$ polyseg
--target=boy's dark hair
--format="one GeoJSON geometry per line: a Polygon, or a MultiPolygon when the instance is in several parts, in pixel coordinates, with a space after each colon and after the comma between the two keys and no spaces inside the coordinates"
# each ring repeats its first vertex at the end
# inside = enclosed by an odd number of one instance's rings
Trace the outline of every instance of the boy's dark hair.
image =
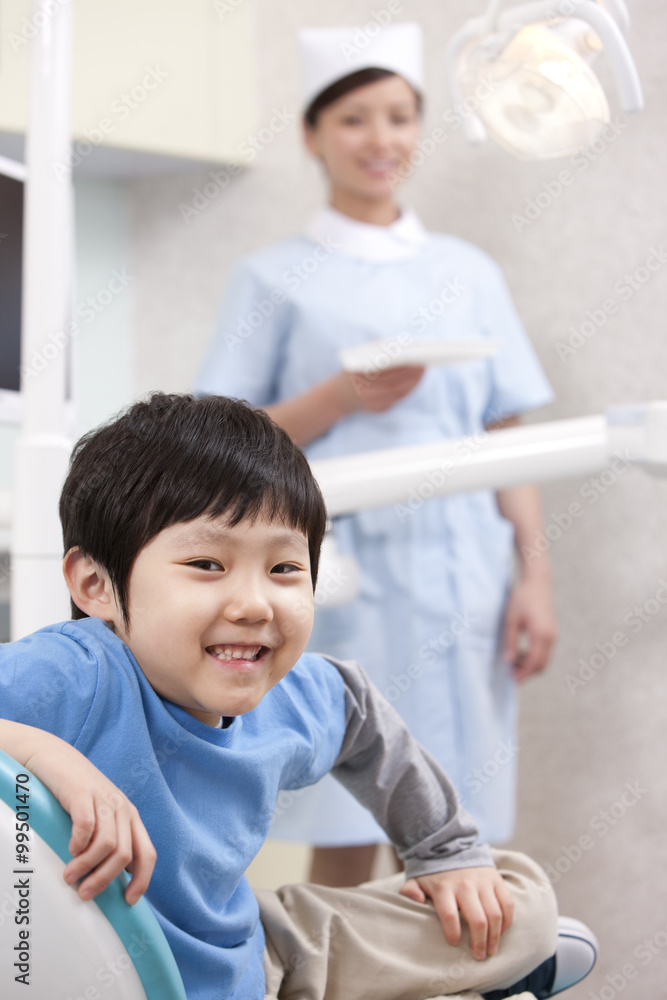
{"type": "MultiPolygon", "coordinates": [[[[321,493],[303,453],[267,414],[241,401],[221,396],[197,398],[190,395],[156,393],[136,404],[109,423],[83,436],[75,447],[60,500],[65,552],[76,546],[107,570],[125,621],[128,625],[128,585],[130,570],[139,551],[164,528],[205,515],[215,517],[225,514],[232,526],[263,513],[307,534],[313,587],[316,583],[320,548],[326,525],[326,511],[321,493]]],[[[72,601],[73,618],[87,617],[72,601]]]]}
{"type": "MultiPolygon", "coordinates": [[[[316,96],[304,113],[304,119],[309,128],[316,128],[319,114],[325,108],[357,88],[390,77],[399,75],[389,70],[371,67],[356,71],[336,81],[316,96]]],[[[423,99],[421,94],[415,90],[418,112],[421,116],[423,108],[423,99]]]]}

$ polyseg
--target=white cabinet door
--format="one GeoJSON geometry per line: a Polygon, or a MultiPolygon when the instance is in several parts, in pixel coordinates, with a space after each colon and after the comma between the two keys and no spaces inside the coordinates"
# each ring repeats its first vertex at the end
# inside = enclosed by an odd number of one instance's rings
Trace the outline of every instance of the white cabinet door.
{"type": "MultiPolygon", "coordinates": [[[[79,0],[74,7],[73,118],[74,153],[84,159],[99,147],[140,152],[212,162],[245,162],[239,147],[254,128],[255,49],[253,0],[79,0]]],[[[28,69],[31,44],[41,22],[52,17],[66,0],[44,0],[41,13],[37,16],[28,0],[0,0],[0,132],[25,132],[27,104],[28,69]]]]}

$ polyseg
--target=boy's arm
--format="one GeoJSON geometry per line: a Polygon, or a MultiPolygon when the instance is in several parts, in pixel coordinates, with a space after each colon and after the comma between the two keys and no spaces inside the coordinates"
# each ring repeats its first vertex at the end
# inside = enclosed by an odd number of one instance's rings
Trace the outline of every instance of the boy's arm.
{"type": "Polygon", "coordinates": [[[90,899],[105,889],[124,868],[131,872],[132,878],[125,892],[126,901],[131,904],[136,903],[148,886],[156,858],[155,851],[136,808],[112,782],[77,750],[58,737],[35,727],[0,719],[0,747],[43,782],[72,818],[72,834],[69,846],[73,859],[64,869],[65,880],[71,884],[83,879],[77,890],[81,898],[90,899]]]}
{"type": "Polygon", "coordinates": [[[370,810],[391,839],[405,864],[407,880],[401,892],[419,902],[431,897],[449,942],[456,945],[460,937],[459,910],[469,924],[474,958],[481,958],[496,951],[500,935],[510,926],[512,919],[512,902],[510,894],[495,867],[489,847],[477,843],[478,830],[470,815],[460,806],[455,790],[442,768],[412,737],[399,716],[356,664],[328,658],[341,673],[346,687],[346,730],[344,740],[332,774],[370,810]]]}
{"type": "Polygon", "coordinates": [[[392,841],[405,865],[407,877],[415,877],[441,871],[482,866],[494,868],[489,847],[477,843],[478,830],[471,816],[460,806],[456,792],[442,768],[412,736],[396,712],[357,664],[326,657],[342,674],[346,691],[346,728],[343,744],[331,773],[370,810],[392,841]]]}

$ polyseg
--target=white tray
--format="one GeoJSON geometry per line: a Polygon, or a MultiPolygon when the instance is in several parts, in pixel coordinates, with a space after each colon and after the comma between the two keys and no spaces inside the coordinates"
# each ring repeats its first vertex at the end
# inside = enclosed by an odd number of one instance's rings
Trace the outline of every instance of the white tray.
{"type": "Polygon", "coordinates": [[[377,340],[366,342],[340,351],[338,356],[345,371],[369,374],[400,366],[422,366],[445,365],[493,357],[499,349],[501,341],[496,338],[480,338],[469,338],[435,340],[427,339],[411,339],[403,345],[398,339],[377,340]]]}

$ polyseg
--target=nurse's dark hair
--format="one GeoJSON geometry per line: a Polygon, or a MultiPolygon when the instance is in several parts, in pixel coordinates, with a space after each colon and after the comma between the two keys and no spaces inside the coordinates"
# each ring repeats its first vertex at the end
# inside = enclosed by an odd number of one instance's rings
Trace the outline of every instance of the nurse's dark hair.
{"type": "MultiPolygon", "coordinates": [[[[315,128],[319,114],[325,108],[357,88],[387,78],[398,75],[388,70],[377,68],[366,68],[350,74],[336,81],[318,95],[311,103],[304,113],[304,119],[309,128],[315,128]]],[[[421,115],[423,108],[422,94],[414,90],[417,104],[417,111],[421,115]]]]}
{"type": "MultiPolygon", "coordinates": [[[[60,501],[65,553],[75,545],[107,571],[127,626],[129,622],[128,585],[131,568],[138,553],[164,528],[203,516],[214,518],[224,515],[231,527],[262,515],[302,532],[307,535],[313,588],[317,578],[320,548],[326,525],[326,512],[323,499],[304,454],[266,413],[239,400],[218,396],[196,397],[189,395],[154,393],[105,425],[86,434],[75,446],[60,501]]],[[[87,615],[72,602],[73,618],[83,618],[87,615]]]]}

